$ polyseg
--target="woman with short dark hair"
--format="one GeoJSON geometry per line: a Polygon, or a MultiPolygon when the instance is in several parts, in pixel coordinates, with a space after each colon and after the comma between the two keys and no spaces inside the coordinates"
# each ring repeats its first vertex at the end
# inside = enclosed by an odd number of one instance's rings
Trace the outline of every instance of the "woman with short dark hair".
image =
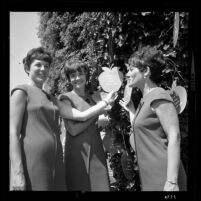
{"type": "Polygon", "coordinates": [[[138,49],[139,50],[130,56],[127,76],[128,80],[127,80],[129,87],[136,87],[140,89],[143,96],[136,112],[132,101],[126,106],[123,100],[119,103],[130,113],[130,119],[133,129],[133,133],[130,138],[132,146],[136,152],[142,188],[142,191],[186,191],[186,175],[180,159],[180,133],[178,117],[173,101],[168,92],[158,86],[162,78],[162,72],[166,65],[162,52],[155,47],[149,46],[145,46],[138,49]]]}
{"type": "MultiPolygon", "coordinates": [[[[84,122],[77,121],[64,119],[64,122],[66,130],[66,137],[64,158],[65,164],[65,169],[67,189],[69,191],[109,191],[109,179],[106,160],[102,142],[98,128],[97,124],[98,114],[92,118],[84,122]]],[[[73,89],[70,92],[60,95],[59,99],[71,107],[75,108],[80,111],[84,111],[93,106],[95,102],[92,98],[87,87],[89,77],[88,74],[88,66],[84,62],[77,60],[73,60],[65,62],[65,72],[68,80],[71,84],[73,89]]]]}

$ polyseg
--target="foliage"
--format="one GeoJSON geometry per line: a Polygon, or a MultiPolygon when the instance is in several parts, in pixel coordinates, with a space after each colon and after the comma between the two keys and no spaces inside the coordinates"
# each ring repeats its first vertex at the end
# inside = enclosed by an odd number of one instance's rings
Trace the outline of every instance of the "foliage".
{"type": "MultiPolygon", "coordinates": [[[[164,73],[164,78],[161,86],[167,89],[171,87],[173,81],[177,80],[178,85],[184,86],[188,93],[188,86],[189,62],[190,58],[189,49],[189,37],[188,22],[189,14],[184,12],[180,13],[179,35],[177,45],[173,47],[173,36],[174,12],[40,12],[40,25],[38,29],[38,35],[41,40],[41,44],[49,50],[53,54],[54,59],[47,84],[51,93],[56,96],[70,89],[63,71],[64,62],[70,58],[79,58],[88,63],[90,74],[91,91],[97,90],[98,86],[98,82],[97,77],[102,71],[101,67],[105,66],[109,67],[114,66],[118,66],[124,75],[127,72],[126,63],[130,55],[137,49],[139,45],[145,44],[158,45],[158,48],[162,50],[168,61],[167,67],[164,73]]],[[[127,128],[124,133],[126,144],[124,148],[130,151],[135,159],[135,154],[132,150],[128,141],[130,129],[130,124],[128,119],[128,115],[120,106],[118,102],[123,96],[125,82],[119,92],[119,98],[115,103],[109,115],[111,120],[108,128],[114,131],[117,141],[123,143],[122,138],[122,130],[127,128]]],[[[127,180],[123,175],[119,160],[121,154],[114,154],[111,158],[111,167],[118,182],[115,184],[115,190],[124,191],[134,190],[139,191],[139,181],[135,175],[132,181],[127,180]]],[[[188,157],[187,153],[188,145],[188,104],[186,110],[179,116],[181,129],[182,143],[182,157],[186,170],[188,169],[187,164],[188,157]]],[[[141,97],[140,92],[134,88],[132,96],[135,106],[137,106],[141,97]]],[[[136,175],[138,174],[136,161],[134,159],[134,167],[136,175]]]]}

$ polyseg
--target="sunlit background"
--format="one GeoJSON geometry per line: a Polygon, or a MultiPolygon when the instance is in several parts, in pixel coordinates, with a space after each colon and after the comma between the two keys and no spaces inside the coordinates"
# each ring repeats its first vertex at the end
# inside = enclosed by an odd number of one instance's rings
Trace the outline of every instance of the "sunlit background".
{"type": "Polygon", "coordinates": [[[27,52],[32,48],[40,46],[40,42],[38,37],[37,36],[37,28],[39,24],[39,17],[37,13],[38,12],[10,12],[10,90],[16,86],[16,85],[21,84],[27,83],[28,79],[28,77],[24,70],[22,63],[22,59],[26,56],[27,52]]]}

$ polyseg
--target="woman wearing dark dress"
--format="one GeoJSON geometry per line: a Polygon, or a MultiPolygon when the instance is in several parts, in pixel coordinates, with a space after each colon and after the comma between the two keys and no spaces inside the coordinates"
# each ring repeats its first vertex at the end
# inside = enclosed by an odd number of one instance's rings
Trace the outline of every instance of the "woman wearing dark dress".
{"type": "Polygon", "coordinates": [[[130,113],[130,120],[133,127],[133,135],[130,136],[131,143],[136,152],[142,188],[142,191],[186,191],[186,176],[180,157],[180,133],[178,117],[173,101],[168,92],[158,86],[161,80],[161,75],[165,65],[165,61],[161,52],[154,47],[147,46],[139,48],[139,50],[132,54],[129,60],[129,72],[126,74],[129,87],[138,87],[141,91],[143,96],[136,112],[132,101],[126,106],[123,100],[119,103],[130,113]]]}
{"type": "MultiPolygon", "coordinates": [[[[106,160],[102,142],[98,128],[97,123],[98,115],[84,122],[64,120],[66,131],[66,138],[64,158],[65,164],[66,182],[68,191],[109,191],[109,179],[106,160]]],[[[88,76],[88,70],[86,65],[80,61],[73,61],[71,62],[67,61],[65,67],[65,72],[73,88],[72,91],[61,95],[59,99],[72,107],[77,109],[80,111],[85,111],[96,103],[92,99],[92,98],[87,89],[88,76]]]]}
{"type": "Polygon", "coordinates": [[[64,175],[64,168],[62,148],[60,138],[60,130],[58,122],[60,114],[63,118],[74,119],[84,121],[102,112],[107,105],[115,100],[116,96],[114,93],[110,93],[103,102],[102,101],[84,112],[81,112],[59,101],[42,90],[43,85],[49,71],[49,67],[51,63],[51,55],[41,47],[30,50],[27,55],[23,60],[24,68],[29,77],[30,82],[27,84],[17,86],[11,91],[10,110],[10,190],[57,191],[65,191],[66,187],[64,175]]]}

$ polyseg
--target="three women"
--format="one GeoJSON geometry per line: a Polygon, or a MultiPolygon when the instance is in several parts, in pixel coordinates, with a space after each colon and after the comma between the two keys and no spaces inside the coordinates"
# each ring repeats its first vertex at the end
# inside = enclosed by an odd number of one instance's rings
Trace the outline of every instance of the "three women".
{"type": "MultiPolygon", "coordinates": [[[[66,190],[67,183],[67,190],[100,191],[109,191],[109,185],[105,158],[101,140],[96,127],[97,116],[102,112],[107,105],[115,100],[116,96],[112,92],[107,96],[105,100],[94,106],[94,102],[85,87],[87,79],[87,72],[85,66],[79,63],[70,64],[66,62],[66,73],[73,86],[73,91],[60,96],[60,101],[46,93],[42,88],[44,82],[47,76],[51,62],[51,56],[42,48],[33,48],[27,55],[23,61],[25,69],[30,79],[30,83],[25,85],[19,85],[11,91],[10,114],[10,190],[66,190]],[[59,115],[66,119],[65,124],[67,132],[65,156],[66,171],[65,172],[62,155],[62,146],[59,138],[60,132],[58,123],[59,115]],[[64,176],[66,172],[66,179],[64,176]]],[[[161,80],[161,75],[165,65],[164,59],[161,52],[153,47],[147,46],[138,50],[130,57],[129,62],[128,83],[130,87],[137,87],[142,91],[143,97],[136,111],[132,102],[127,107],[122,100],[121,105],[129,111],[134,132],[134,143],[137,156],[142,187],[142,191],[171,191],[186,190],[186,176],[180,158],[180,137],[178,117],[171,97],[166,91],[158,86],[161,80]]]]}

